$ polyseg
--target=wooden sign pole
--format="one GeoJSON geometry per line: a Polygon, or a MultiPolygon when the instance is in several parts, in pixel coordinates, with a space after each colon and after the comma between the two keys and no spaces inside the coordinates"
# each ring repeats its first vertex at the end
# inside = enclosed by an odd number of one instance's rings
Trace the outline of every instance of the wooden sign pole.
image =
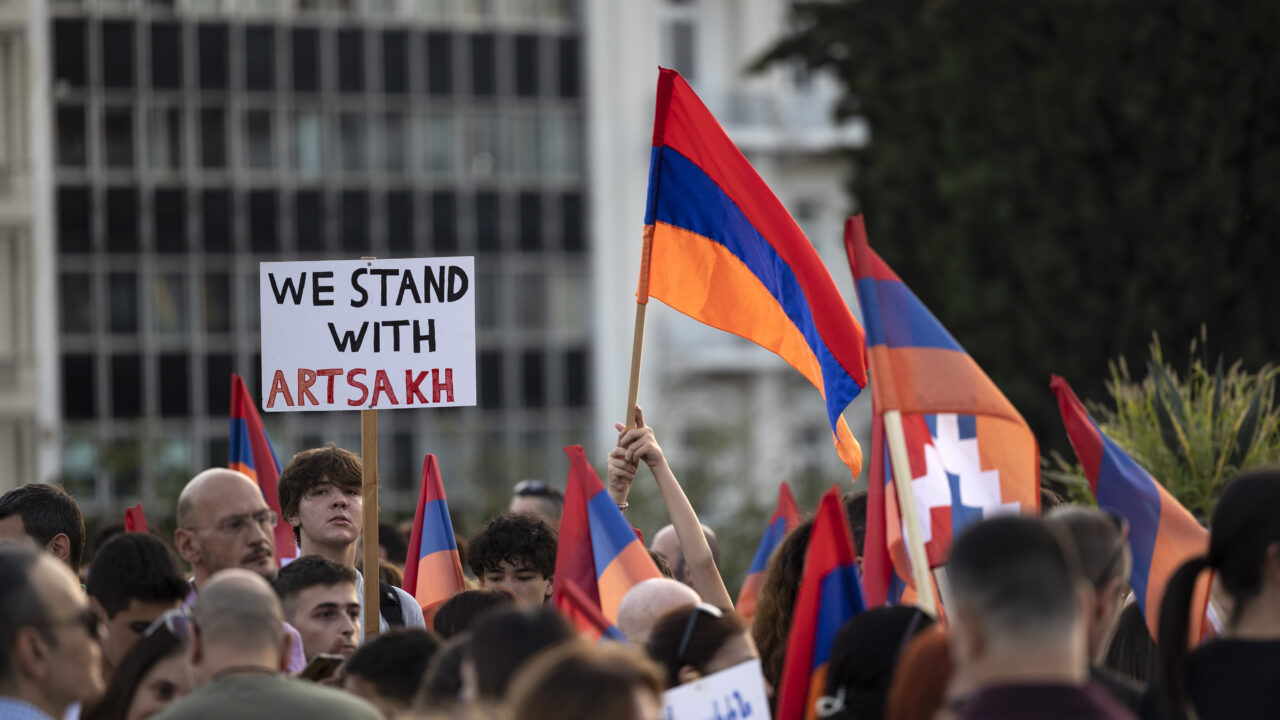
{"type": "MultiPolygon", "coordinates": [[[[363,602],[365,623],[364,634],[365,639],[376,637],[379,632],[380,605],[379,529],[378,470],[378,433],[377,410],[361,410],[362,503],[363,583],[363,602]]],[[[362,260],[372,260],[377,258],[363,256],[362,260]]]]}
{"type": "Polygon", "coordinates": [[[895,410],[883,413],[885,437],[888,444],[898,502],[905,533],[904,540],[907,548],[918,598],[917,602],[921,610],[936,618],[938,614],[935,602],[935,591],[920,528],[919,516],[915,501],[910,464],[900,412],[895,410]]]}

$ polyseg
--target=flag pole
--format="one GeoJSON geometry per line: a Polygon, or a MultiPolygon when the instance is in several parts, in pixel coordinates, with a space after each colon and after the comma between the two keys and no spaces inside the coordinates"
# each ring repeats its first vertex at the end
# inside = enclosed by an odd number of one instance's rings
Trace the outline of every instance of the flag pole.
{"type": "Polygon", "coordinates": [[[904,537],[910,561],[920,609],[936,619],[938,613],[935,603],[935,590],[926,554],[912,484],[912,477],[900,410],[885,411],[883,417],[886,440],[888,444],[899,508],[904,526],[904,537]]]}
{"type": "MultiPolygon", "coordinates": [[[[363,576],[364,638],[369,639],[377,636],[379,632],[379,594],[380,586],[379,559],[378,454],[377,439],[378,433],[377,410],[367,409],[361,411],[362,506],[363,576]]],[[[377,259],[372,257],[361,257],[362,261],[377,259]]]]}
{"type": "Polygon", "coordinates": [[[654,230],[652,225],[646,225],[643,234],[642,252],[636,298],[637,304],[633,337],[633,343],[627,407],[624,416],[627,430],[636,428],[636,416],[635,409],[637,402],[647,304],[649,299],[649,274],[654,230]]]}

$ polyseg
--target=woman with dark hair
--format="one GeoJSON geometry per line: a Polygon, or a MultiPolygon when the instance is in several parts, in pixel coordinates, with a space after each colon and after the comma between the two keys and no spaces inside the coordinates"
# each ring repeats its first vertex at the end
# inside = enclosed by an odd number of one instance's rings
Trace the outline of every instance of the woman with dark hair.
{"type": "Polygon", "coordinates": [[[784,538],[767,565],[764,578],[757,598],[751,633],[761,658],[763,676],[771,687],[779,686],[785,660],[786,648],[796,598],[803,575],[804,561],[812,530],[812,519],[806,519],[784,538]]]}
{"type": "Polygon", "coordinates": [[[667,687],[674,687],[758,658],[758,654],[745,625],[735,613],[724,611],[706,602],[674,608],[661,617],[655,625],[645,649],[648,655],[665,669],[667,687]]]}
{"type": "Polygon", "coordinates": [[[95,705],[85,710],[81,716],[83,720],[142,720],[158,713],[170,704],[191,691],[185,656],[187,647],[184,632],[173,629],[176,623],[169,618],[176,617],[177,611],[170,611],[155,622],[141,639],[126,653],[117,667],[103,696],[95,705]]]}
{"type": "Polygon", "coordinates": [[[1200,720],[1274,718],[1280,711],[1280,469],[1243,473],[1226,487],[1213,513],[1208,554],[1186,561],[1169,580],[1161,607],[1158,637],[1158,676],[1147,699],[1144,715],[1182,720],[1194,716],[1200,720]],[[1188,654],[1187,649],[1195,586],[1201,572],[1211,568],[1233,602],[1233,610],[1222,638],[1211,641],[1188,654]]]}
{"type": "Polygon", "coordinates": [[[1112,672],[1133,680],[1144,686],[1150,681],[1155,671],[1156,647],[1148,628],[1140,606],[1135,602],[1129,602],[1121,612],[1101,663],[1102,667],[1112,672]]]}
{"type": "Polygon", "coordinates": [[[933,624],[933,619],[914,606],[907,605],[871,609],[857,614],[844,624],[835,636],[831,649],[826,678],[826,693],[817,701],[818,717],[854,720],[880,720],[885,717],[888,694],[898,656],[915,635],[933,624]]]}

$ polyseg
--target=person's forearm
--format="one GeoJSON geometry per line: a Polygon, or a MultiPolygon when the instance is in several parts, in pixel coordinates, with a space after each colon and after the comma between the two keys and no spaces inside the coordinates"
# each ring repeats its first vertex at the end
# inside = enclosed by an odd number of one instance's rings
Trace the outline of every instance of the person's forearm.
{"type": "Polygon", "coordinates": [[[669,517],[676,532],[689,574],[690,583],[703,600],[723,609],[733,609],[733,602],[722,579],[696,513],[664,458],[651,468],[668,510],[669,517]]]}

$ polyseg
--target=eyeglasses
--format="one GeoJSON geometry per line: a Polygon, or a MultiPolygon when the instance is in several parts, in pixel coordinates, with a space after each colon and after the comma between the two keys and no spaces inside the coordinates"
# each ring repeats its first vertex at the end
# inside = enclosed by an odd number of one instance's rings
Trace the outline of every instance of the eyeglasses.
{"type": "Polygon", "coordinates": [[[194,624],[194,620],[185,608],[179,608],[166,611],[148,626],[142,637],[150,637],[162,627],[176,637],[185,640],[190,636],[190,628],[194,624]]]}
{"type": "Polygon", "coordinates": [[[46,620],[45,624],[54,627],[64,625],[79,625],[84,629],[90,638],[96,641],[103,641],[103,627],[100,616],[91,608],[84,608],[68,618],[59,620],[53,619],[46,620]]]}
{"type": "MultiPolygon", "coordinates": [[[[222,534],[228,536],[237,536],[253,524],[268,534],[272,533],[279,518],[278,514],[270,510],[263,510],[256,513],[236,515],[217,524],[211,528],[222,534]]],[[[209,529],[205,527],[192,527],[187,529],[194,530],[209,529]]]]}
{"type": "Polygon", "coordinates": [[[676,654],[676,667],[684,666],[684,660],[696,626],[699,615],[704,614],[717,619],[722,618],[724,613],[718,608],[703,601],[694,605],[691,610],[676,654]]]}

